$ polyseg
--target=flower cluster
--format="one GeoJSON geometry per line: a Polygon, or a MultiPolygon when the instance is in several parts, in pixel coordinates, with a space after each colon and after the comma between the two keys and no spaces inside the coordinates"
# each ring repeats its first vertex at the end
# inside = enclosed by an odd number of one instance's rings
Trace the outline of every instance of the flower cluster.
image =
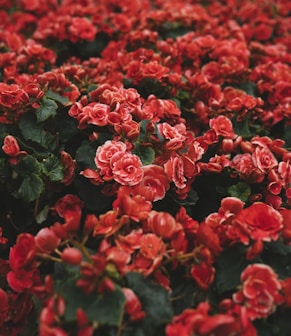
{"type": "Polygon", "coordinates": [[[36,0],[2,0],[0,4],[0,143],[0,335],[80,336],[101,335],[230,336],[287,335],[291,333],[289,318],[291,310],[291,110],[291,18],[291,5],[283,1],[230,1],[100,0],[36,0]]]}

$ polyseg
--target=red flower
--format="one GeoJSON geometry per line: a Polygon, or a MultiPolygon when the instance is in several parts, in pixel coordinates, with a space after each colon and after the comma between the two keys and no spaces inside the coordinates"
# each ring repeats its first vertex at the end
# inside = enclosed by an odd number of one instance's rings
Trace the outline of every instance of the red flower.
{"type": "Polygon", "coordinates": [[[265,173],[269,171],[271,169],[278,165],[278,162],[275,157],[272,153],[267,147],[263,147],[257,146],[254,151],[252,155],[253,160],[255,165],[259,168],[261,172],[265,173]]]}
{"type": "Polygon", "coordinates": [[[209,124],[210,128],[214,130],[216,132],[217,136],[222,136],[225,138],[227,138],[234,139],[236,135],[235,135],[231,121],[226,117],[222,115],[216,118],[212,118],[209,122],[209,124]]]}
{"type": "Polygon", "coordinates": [[[130,321],[136,321],[140,320],[144,318],[146,314],[145,313],[142,309],[142,307],[141,303],[139,299],[133,291],[129,288],[122,288],[122,291],[125,296],[126,300],[125,306],[124,309],[126,314],[128,314],[130,321]]]}
{"type": "Polygon", "coordinates": [[[16,243],[10,250],[9,258],[10,264],[12,271],[17,272],[21,270],[30,270],[35,268],[36,262],[35,258],[36,254],[36,250],[35,237],[27,233],[23,233],[18,236],[16,243]]]}
{"type": "Polygon", "coordinates": [[[24,290],[32,287],[33,283],[38,281],[38,277],[36,255],[36,249],[35,240],[33,236],[27,233],[21,233],[18,237],[15,245],[10,249],[9,259],[11,270],[7,275],[7,280],[11,288],[18,292],[23,292],[24,290]]]}
{"type": "Polygon", "coordinates": [[[82,111],[87,118],[86,117],[87,121],[88,124],[92,124],[98,126],[103,126],[107,125],[107,121],[110,110],[109,106],[104,104],[92,102],[83,108],[82,111]]]}
{"type": "Polygon", "coordinates": [[[162,123],[157,125],[159,131],[162,136],[167,140],[166,145],[167,150],[176,150],[184,146],[184,142],[186,139],[186,128],[184,124],[177,124],[173,126],[167,123],[162,123]]]}
{"type": "Polygon", "coordinates": [[[4,290],[0,288],[0,329],[1,331],[1,327],[6,320],[8,313],[9,309],[8,300],[8,296],[4,290]]]}
{"type": "Polygon", "coordinates": [[[282,286],[276,274],[271,267],[264,264],[251,264],[242,272],[241,276],[242,288],[236,293],[233,296],[234,301],[245,306],[249,317],[251,320],[259,318],[264,318],[273,313],[278,305],[283,304],[283,297],[280,293],[282,286]]]}
{"type": "Polygon", "coordinates": [[[144,273],[146,276],[150,274],[160,266],[164,254],[166,250],[165,244],[163,242],[158,236],[152,233],[149,233],[142,236],[140,242],[140,250],[136,257],[134,261],[134,265],[136,269],[144,273]]]}
{"type": "Polygon", "coordinates": [[[246,208],[239,212],[234,221],[234,225],[242,226],[241,227],[249,236],[249,237],[255,240],[269,241],[278,239],[280,233],[283,227],[283,219],[279,212],[274,209],[270,206],[263,203],[258,202],[251,205],[250,207],[246,208]]]}
{"type": "Polygon", "coordinates": [[[153,78],[159,80],[160,80],[166,76],[169,73],[170,69],[164,66],[159,64],[155,61],[152,61],[152,62],[145,64],[141,64],[141,75],[145,78],[153,78]]]}
{"type": "Polygon", "coordinates": [[[64,185],[68,186],[69,185],[73,182],[75,175],[76,164],[74,160],[72,158],[70,154],[64,151],[61,151],[61,162],[64,168],[64,176],[62,181],[61,181],[64,185]]]}
{"type": "Polygon", "coordinates": [[[65,219],[64,228],[68,233],[72,233],[77,231],[79,229],[80,221],[82,213],[83,202],[76,196],[72,194],[67,194],[62,198],[57,201],[55,205],[55,209],[58,215],[63,218],[65,219]]]}
{"type": "Polygon", "coordinates": [[[243,153],[245,154],[237,154],[233,159],[231,163],[231,167],[233,167],[239,174],[241,178],[241,179],[246,180],[252,182],[260,183],[264,179],[264,175],[262,171],[261,172],[255,164],[252,155],[248,153],[243,153]]]}
{"type": "Polygon", "coordinates": [[[167,175],[170,181],[174,182],[177,188],[182,189],[186,187],[186,178],[184,175],[184,166],[182,158],[178,156],[171,156],[171,158],[164,164],[164,168],[167,175]]]}
{"type": "Polygon", "coordinates": [[[7,85],[9,84],[4,83],[0,83],[0,105],[1,105],[8,108],[12,108],[14,109],[20,106],[20,105],[29,103],[29,97],[27,93],[22,89],[21,89],[19,85],[15,84],[7,85]]]}
{"type": "Polygon", "coordinates": [[[162,166],[155,165],[148,165],[142,167],[143,171],[143,178],[141,182],[133,187],[133,191],[135,194],[139,194],[145,197],[146,200],[153,202],[160,200],[164,198],[166,193],[169,188],[169,181],[162,166]]]}
{"type": "Polygon", "coordinates": [[[182,228],[181,224],[177,223],[174,217],[172,217],[169,213],[165,212],[150,211],[149,216],[148,216],[144,226],[145,230],[148,231],[155,233],[158,236],[167,239],[172,239],[177,232],[181,230],[182,230],[182,228]]]}
{"type": "Polygon", "coordinates": [[[215,228],[213,228],[206,222],[202,222],[199,226],[197,233],[197,238],[198,242],[203,244],[211,250],[215,255],[219,254],[222,250],[219,237],[217,233],[215,232],[215,228]]]}
{"type": "Polygon", "coordinates": [[[224,314],[217,314],[213,316],[209,316],[210,306],[208,303],[204,302],[200,303],[196,309],[186,309],[179,315],[174,318],[171,324],[167,325],[166,330],[166,336],[188,336],[193,335],[202,336],[213,335],[217,336],[236,335],[237,328],[234,317],[224,314]]]}
{"type": "Polygon", "coordinates": [[[4,144],[2,147],[2,148],[6,155],[14,157],[20,152],[20,148],[16,139],[14,136],[9,135],[4,138],[4,144]]]}
{"type": "Polygon", "coordinates": [[[207,290],[214,280],[215,270],[213,266],[204,261],[200,263],[192,266],[190,272],[191,275],[200,289],[203,290],[207,290]]]}
{"type": "Polygon", "coordinates": [[[128,216],[132,219],[136,221],[142,220],[146,219],[148,215],[151,210],[152,206],[151,202],[145,200],[144,196],[138,195],[132,195],[130,187],[120,187],[118,191],[117,198],[113,203],[113,208],[119,208],[120,214],[124,214],[128,216]]]}
{"type": "MultiPolygon", "coordinates": [[[[118,209],[114,209],[114,210],[109,211],[104,214],[100,215],[99,220],[96,219],[96,224],[94,230],[94,235],[104,235],[109,236],[115,233],[123,226],[129,222],[129,217],[126,215],[124,215],[119,218],[118,217],[118,209]]],[[[86,217],[90,216],[91,220],[93,220],[93,216],[95,215],[89,215],[86,217]]]]}
{"type": "Polygon", "coordinates": [[[291,209],[283,209],[279,210],[280,213],[283,218],[283,224],[282,235],[285,241],[289,243],[291,240],[291,209]]]}
{"type": "Polygon", "coordinates": [[[71,24],[68,29],[70,34],[69,37],[72,42],[76,42],[81,39],[82,40],[93,41],[95,38],[97,31],[96,27],[86,18],[84,17],[75,17],[71,19],[71,24]]]}
{"type": "Polygon", "coordinates": [[[24,151],[20,151],[20,148],[18,142],[14,136],[10,135],[9,135],[4,138],[4,143],[2,147],[2,149],[6,155],[7,155],[10,157],[9,162],[12,164],[17,164],[19,159],[22,156],[24,156],[28,153],[24,151]]]}

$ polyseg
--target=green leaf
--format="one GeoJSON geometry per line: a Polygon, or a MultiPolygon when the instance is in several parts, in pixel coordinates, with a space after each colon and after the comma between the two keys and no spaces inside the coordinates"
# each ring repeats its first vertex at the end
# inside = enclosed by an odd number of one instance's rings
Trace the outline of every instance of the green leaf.
{"type": "Polygon", "coordinates": [[[50,99],[60,103],[65,106],[69,101],[70,100],[66,97],[62,96],[59,94],[54,92],[49,89],[46,93],[45,96],[50,99]]]}
{"type": "Polygon", "coordinates": [[[251,189],[249,185],[247,183],[243,182],[240,182],[235,185],[230,186],[227,190],[232,197],[236,197],[240,199],[241,201],[246,202],[251,194],[251,189]]]}
{"type": "Polygon", "coordinates": [[[36,117],[34,114],[30,113],[24,113],[19,122],[19,124],[20,130],[23,136],[26,140],[31,140],[39,144],[44,148],[54,150],[56,147],[56,140],[54,136],[50,133],[46,131],[38,124],[37,123],[36,117]]]}
{"type": "Polygon", "coordinates": [[[78,196],[85,202],[85,206],[90,210],[104,212],[110,209],[113,199],[114,198],[108,197],[104,197],[104,194],[102,192],[102,185],[101,187],[94,185],[86,178],[82,176],[77,176],[74,180],[74,185],[77,191],[78,196]]]}
{"type": "Polygon", "coordinates": [[[39,176],[35,174],[31,174],[31,176],[27,177],[25,177],[21,184],[19,188],[14,194],[15,197],[20,198],[27,202],[32,202],[38,199],[43,191],[44,191],[44,184],[42,180],[39,176]]]}
{"type": "Polygon", "coordinates": [[[56,113],[58,106],[54,100],[50,99],[45,99],[45,97],[42,101],[42,105],[36,110],[37,122],[42,122],[46,120],[51,117],[53,117],[57,114],[56,113]]]}
{"type": "Polygon", "coordinates": [[[216,271],[215,282],[217,289],[220,294],[226,292],[230,291],[235,290],[240,283],[240,276],[242,272],[248,264],[244,253],[235,247],[230,249],[226,249],[222,252],[218,258],[216,265],[216,271]]]}
{"type": "Polygon", "coordinates": [[[65,114],[60,114],[59,112],[56,116],[55,121],[57,128],[58,126],[59,141],[66,144],[67,142],[77,135],[78,131],[78,121],[75,119],[65,114]]]}
{"type": "Polygon", "coordinates": [[[177,198],[175,193],[169,195],[174,199],[175,202],[181,206],[186,206],[184,207],[195,205],[197,202],[199,198],[197,193],[194,189],[190,189],[190,190],[186,198],[185,199],[181,199],[177,198]]]}
{"type": "Polygon", "coordinates": [[[291,246],[289,245],[287,245],[280,241],[275,241],[273,242],[265,243],[265,249],[271,250],[270,251],[270,252],[275,254],[285,256],[290,255],[291,257],[291,246]]]}
{"type": "Polygon", "coordinates": [[[91,322],[97,322],[102,325],[117,326],[120,324],[123,314],[125,299],[123,292],[118,288],[111,292],[107,292],[100,294],[94,291],[91,295],[86,295],[81,288],[76,286],[76,282],[79,277],[79,275],[57,282],[56,287],[56,291],[64,298],[66,303],[65,320],[72,321],[76,319],[76,311],[79,307],[83,309],[91,322]]]}
{"type": "Polygon", "coordinates": [[[248,118],[244,118],[242,121],[238,121],[237,122],[236,117],[232,119],[233,128],[235,133],[243,137],[244,138],[249,138],[253,136],[253,131],[252,133],[249,126],[249,122],[248,118]]]}
{"type": "Polygon", "coordinates": [[[155,152],[151,147],[147,147],[141,146],[138,144],[137,143],[135,150],[132,152],[137,155],[138,155],[141,160],[143,164],[143,165],[147,165],[152,164],[155,158],[155,152]]]}
{"type": "Polygon", "coordinates": [[[261,254],[262,262],[267,264],[274,269],[274,270],[278,275],[280,279],[284,279],[288,277],[291,277],[291,250],[290,252],[291,247],[286,245],[285,246],[283,242],[272,242],[265,244],[265,247],[263,253],[261,254]]]}
{"type": "Polygon", "coordinates": [[[173,314],[169,293],[160,285],[153,283],[150,279],[146,278],[142,275],[137,273],[129,273],[125,276],[128,283],[128,287],[133,290],[140,300],[142,305],[142,309],[146,312],[146,317],[138,324],[131,329],[124,333],[127,336],[143,335],[160,336],[163,329],[165,325],[171,321],[173,314]]]}
{"type": "Polygon", "coordinates": [[[15,170],[22,176],[26,177],[30,177],[32,173],[37,174],[35,175],[40,175],[41,171],[41,165],[36,159],[36,158],[31,155],[27,155],[20,161],[18,165],[15,166],[15,170]]]}
{"type": "Polygon", "coordinates": [[[239,84],[238,88],[241,90],[245,91],[248,95],[252,95],[250,96],[256,97],[258,96],[258,92],[256,83],[249,81],[245,82],[243,82],[239,84]]]}
{"type": "Polygon", "coordinates": [[[144,141],[146,139],[147,131],[147,126],[150,121],[151,120],[142,120],[140,123],[140,135],[139,137],[140,141],[144,141]]]}
{"type": "Polygon", "coordinates": [[[284,127],[284,136],[283,138],[286,143],[285,144],[286,147],[290,148],[291,146],[291,125],[286,124],[284,127]]]}
{"type": "Polygon", "coordinates": [[[51,181],[53,181],[57,182],[62,180],[64,176],[63,169],[63,167],[59,160],[53,155],[50,155],[43,163],[43,173],[50,178],[51,181]]]}
{"type": "Polygon", "coordinates": [[[185,271],[181,266],[174,271],[171,272],[171,282],[172,294],[171,292],[172,304],[175,315],[181,314],[183,310],[197,305],[200,301],[204,299],[205,293],[201,292],[201,291],[198,287],[193,280],[185,276],[185,271]]]}
{"type": "Polygon", "coordinates": [[[76,153],[76,160],[80,165],[80,163],[83,164],[84,168],[87,168],[96,169],[96,165],[94,161],[94,159],[96,155],[96,146],[93,145],[92,142],[88,141],[84,141],[78,149],[76,153]]]}

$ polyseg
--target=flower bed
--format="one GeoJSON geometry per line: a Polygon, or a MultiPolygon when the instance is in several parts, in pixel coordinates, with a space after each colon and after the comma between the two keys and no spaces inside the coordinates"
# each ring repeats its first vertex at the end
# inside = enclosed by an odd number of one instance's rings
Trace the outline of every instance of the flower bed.
{"type": "Polygon", "coordinates": [[[29,335],[176,336],[291,335],[291,285],[291,3],[281,0],[238,1],[102,0],[1,0],[0,5],[1,28],[0,79],[0,238],[0,335],[29,335]]]}

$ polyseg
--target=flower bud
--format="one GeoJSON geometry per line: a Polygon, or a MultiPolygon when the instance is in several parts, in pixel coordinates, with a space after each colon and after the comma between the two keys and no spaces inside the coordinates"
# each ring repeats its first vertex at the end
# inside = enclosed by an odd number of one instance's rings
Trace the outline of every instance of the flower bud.
{"type": "Polygon", "coordinates": [[[222,144],[222,150],[227,153],[229,153],[233,152],[234,148],[234,143],[232,139],[225,139],[227,138],[223,139],[222,144]]]}
{"type": "Polygon", "coordinates": [[[61,258],[63,261],[69,264],[74,265],[78,265],[81,263],[82,259],[82,253],[76,248],[65,248],[63,251],[61,258]]]}

